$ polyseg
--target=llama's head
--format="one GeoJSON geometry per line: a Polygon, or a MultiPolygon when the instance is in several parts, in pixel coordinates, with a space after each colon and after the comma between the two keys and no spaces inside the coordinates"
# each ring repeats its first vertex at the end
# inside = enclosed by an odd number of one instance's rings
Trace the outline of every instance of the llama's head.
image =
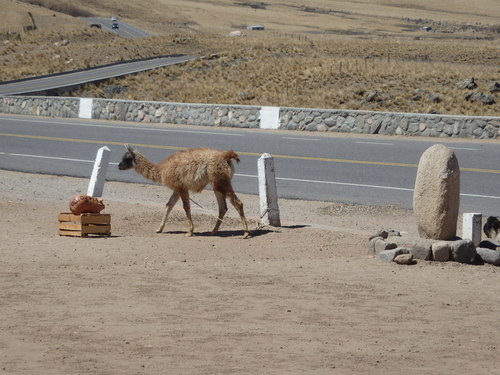
{"type": "Polygon", "coordinates": [[[134,150],[127,144],[125,144],[127,151],[122,158],[122,161],[119,163],[118,168],[120,170],[126,170],[134,168],[135,161],[135,157],[134,150]]]}

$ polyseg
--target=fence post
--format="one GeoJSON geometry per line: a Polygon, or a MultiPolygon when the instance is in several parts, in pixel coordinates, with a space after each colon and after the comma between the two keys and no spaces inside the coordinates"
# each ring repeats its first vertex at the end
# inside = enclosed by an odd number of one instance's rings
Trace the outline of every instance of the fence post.
{"type": "Polygon", "coordinates": [[[462,234],[463,239],[471,239],[475,247],[477,247],[481,241],[481,234],[482,214],[478,213],[463,213],[463,217],[462,234]]]}
{"type": "Polygon", "coordinates": [[[259,198],[260,196],[260,220],[261,224],[277,227],[281,227],[277,192],[273,157],[269,153],[264,153],[258,160],[259,198]]]}
{"type": "Polygon", "coordinates": [[[106,145],[98,150],[95,161],[87,192],[87,195],[94,197],[102,197],[107,170],[111,151],[106,145]]]}

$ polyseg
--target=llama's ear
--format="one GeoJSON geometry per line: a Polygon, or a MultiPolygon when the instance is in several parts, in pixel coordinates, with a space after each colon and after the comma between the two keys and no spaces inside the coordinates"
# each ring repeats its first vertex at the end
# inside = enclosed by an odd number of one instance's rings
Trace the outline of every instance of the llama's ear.
{"type": "Polygon", "coordinates": [[[124,145],[128,152],[129,151],[131,153],[133,153],[133,151],[132,147],[128,144],[124,144],[124,145]]]}

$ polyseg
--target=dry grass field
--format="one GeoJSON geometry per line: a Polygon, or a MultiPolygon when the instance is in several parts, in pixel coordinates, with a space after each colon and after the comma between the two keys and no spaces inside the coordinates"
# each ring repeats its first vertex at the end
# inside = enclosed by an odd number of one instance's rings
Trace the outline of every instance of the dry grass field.
{"type": "Polygon", "coordinates": [[[235,1],[133,0],[126,2],[92,0],[75,5],[70,1],[39,0],[22,2],[11,0],[0,0],[0,14],[6,21],[0,28],[5,37],[0,47],[0,81],[94,66],[122,60],[175,53],[214,56],[210,59],[198,59],[182,66],[173,66],[84,87],[70,94],[81,96],[114,97],[123,99],[326,108],[334,108],[498,116],[500,112],[500,94],[493,89],[495,82],[500,83],[500,3],[495,0],[478,0],[470,10],[470,2],[463,0],[423,0],[416,5],[408,1],[375,0],[345,1],[314,0],[305,4],[298,0],[283,2],[235,1]],[[111,33],[88,27],[78,15],[112,16],[155,33],[152,37],[141,39],[122,39],[111,33]],[[464,99],[471,92],[479,92],[489,97],[495,103],[489,104],[464,99]],[[456,86],[461,80],[473,77],[478,85],[473,91],[456,86]],[[247,31],[246,26],[255,24],[265,25],[265,31],[247,31]],[[229,37],[230,31],[241,31],[242,37],[229,37]],[[33,31],[24,31],[34,24],[38,28],[33,31]],[[432,31],[424,31],[421,27],[431,27],[432,31]]]}

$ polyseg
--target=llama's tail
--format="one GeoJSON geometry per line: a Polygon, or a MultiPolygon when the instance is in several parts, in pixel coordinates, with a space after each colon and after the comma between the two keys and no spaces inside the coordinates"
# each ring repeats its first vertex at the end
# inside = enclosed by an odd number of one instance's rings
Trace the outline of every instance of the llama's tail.
{"type": "Polygon", "coordinates": [[[229,162],[232,159],[234,159],[238,164],[240,161],[238,154],[233,150],[229,150],[224,152],[224,159],[229,162]]]}

